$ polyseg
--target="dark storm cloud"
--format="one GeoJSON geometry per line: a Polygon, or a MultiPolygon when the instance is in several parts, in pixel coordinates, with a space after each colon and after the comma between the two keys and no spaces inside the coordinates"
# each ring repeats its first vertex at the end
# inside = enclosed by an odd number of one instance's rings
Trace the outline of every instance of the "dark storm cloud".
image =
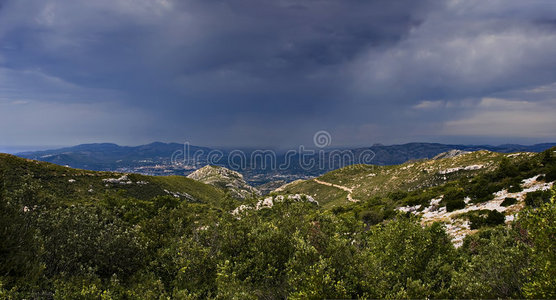
{"type": "Polygon", "coordinates": [[[546,130],[537,130],[533,137],[541,139],[554,138],[556,124],[544,115],[532,122],[525,118],[517,123],[519,135],[509,132],[504,119],[522,111],[524,101],[530,117],[540,116],[536,110],[554,109],[555,91],[547,87],[556,82],[556,29],[555,25],[556,5],[553,1],[519,1],[268,1],[254,0],[220,1],[213,0],[195,1],[111,1],[15,0],[0,3],[0,115],[19,116],[20,130],[0,136],[11,143],[24,144],[35,138],[32,128],[42,126],[38,137],[67,138],[52,144],[108,140],[131,144],[157,140],[189,140],[205,144],[287,144],[310,141],[313,132],[322,129],[331,130],[337,143],[359,144],[416,140],[438,137],[485,136],[521,139],[534,126],[544,126],[546,130]],[[468,124],[466,119],[496,129],[485,131],[468,124]],[[50,118],[36,116],[41,108],[56,116],[50,118]],[[495,124],[481,123],[483,119],[497,120],[495,124]]]}

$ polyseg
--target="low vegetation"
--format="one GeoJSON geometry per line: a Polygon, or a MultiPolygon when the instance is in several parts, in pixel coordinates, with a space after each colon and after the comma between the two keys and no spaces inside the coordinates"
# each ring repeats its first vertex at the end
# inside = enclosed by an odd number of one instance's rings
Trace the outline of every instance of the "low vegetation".
{"type": "MultiPolygon", "coordinates": [[[[524,179],[545,173],[556,164],[552,151],[509,164],[501,157],[491,171],[455,178],[440,184],[419,189],[396,189],[363,198],[358,202],[330,207],[284,197],[270,208],[245,210],[233,215],[232,210],[242,204],[255,205],[260,199],[236,200],[218,188],[188,179],[130,175],[76,170],[4,156],[0,160],[0,299],[259,299],[382,298],[556,298],[556,272],[556,206],[553,190],[526,196],[531,199],[510,226],[504,226],[504,215],[500,213],[476,211],[463,216],[476,226],[476,233],[465,238],[461,247],[455,248],[443,224],[436,222],[425,226],[415,214],[398,211],[399,206],[426,204],[440,196],[444,196],[439,205],[457,209],[462,203],[481,203],[491,198],[492,193],[511,188],[524,179]]],[[[335,184],[348,184],[339,177],[335,184]]],[[[315,188],[335,188],[321,185],[315,188]]]]}

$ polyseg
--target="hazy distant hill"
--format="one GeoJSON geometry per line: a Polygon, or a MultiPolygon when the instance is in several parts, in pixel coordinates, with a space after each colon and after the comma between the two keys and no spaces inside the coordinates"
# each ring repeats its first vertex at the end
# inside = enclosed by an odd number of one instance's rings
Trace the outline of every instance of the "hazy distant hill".
{"type": "Polygon", "coordinates": [[[429,159],[441,153],[447,152],[451,150],[460,150],[472,152],[472,151],[485,150],[502,153],[523,152],[541,152],[552,147],[556,146],[556,143],[547,143],[531,145],[525,145],[509,144],[496,146],[486,145],[468,145],[450,144],[428,143],[409,143],[400,145],[376,145],[366,148],[357,148],[352,151],[358,152],[371,149],[375,154],[372,164],[381,165],[391,165],[404,163],[410,160],[421,159],[429,159]]]}
{"type": "MultiPolygon", "coordinates": [[[[85,144],[72,147],[42,151],[17,153],[21,157],[39,160],[72,167],[91,170],[129,172],[151,175],[187,175],[208,164],[222,166],[242,173],[247,181],[256,185],[263,184],[275,180],[291,181],[320,175],[349,164],[349,160],[342,165],[331,162],[330,157],[333,149],[328,150],[322,155],[317,153],[306,158],[315,160],[314,168],[304,168],[298,163],[299,155],[289,158],[293,163],[282,169],[270,168],[271,162],[267,161],[266,168],[260,160],[252,161],[248,159],[246,165],[238,168],[228,161],[230,150],[220,150],[197,146],[189,146],[189,157],[183,157],[184,144],[155,142],[150,144],[131,147],[107,143],[95,144],[85,144]],[[221,153],[224,157],[209,162],[207,155],[210,151],[221,153]],[[177,165],[172,163],[172,156],[177,154],[178,162],[185,162],[177,165]],[[194,153],[201,154],[195,157],[194,162],[190,162],[194,153]]],[[[412,160],[429,159],[439,154],[452,150],[472,151],[485,150],[504,153],[519,152],[539,152],[556,145],[556,143],[539,144],[528,146],[511,144],[498,146],[482,145],[456,145],[432,143],[410,143],[401,145],[379,145],[350,149],[341,149],[349,151],[356,157],[370,150],[375,154],[372,160],[365,162],[376,165],[390,165],[399,164],[412,160]]],[[[278,153],[275,158],[275,164],[281,166],[286,160],[285,153],[278,153]]],[[[242,150],[247,158],[251,157],[254,150],[242,150]]]]}
{"type": "MultiPolygon", "coordinates": [[[[150,144],[137,146],[121,146],[111,143],[105,143],[83,144],[64,148],[40,151],[16,153],[16,156],[50,162],[62,165],[68,165],[77,168],[108,171],[123,167],[129,167],[133,166],[144,165],[148,163],[170,161],[172,154],[176,151],[183,150],[184,144],[155,142],[150,144]]],[[[200,151],[209,152],[211,149],[204,147],[190,146],[191,152],[200,151]]]]}

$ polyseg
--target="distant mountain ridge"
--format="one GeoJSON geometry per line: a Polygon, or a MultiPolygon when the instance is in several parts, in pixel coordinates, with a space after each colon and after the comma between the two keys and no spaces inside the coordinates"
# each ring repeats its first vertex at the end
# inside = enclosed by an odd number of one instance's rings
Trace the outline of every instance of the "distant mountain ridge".
{"type": "MultiPolygon", "coordinates": [[[[337,169],[342,166],[331,163],[330,158],[331,154],[335,149],[324,149],[324,155],[315,154],[308,157],[315,160],[315,166],[311,168],[304,168],[297,164],[292,164],[283,169],[271,168],[266,168],[259,162],[249,161],[240,168],[234,168],[226,158],[232,151],[205,147],[188,145],[188,149],[191,156],[196,152],[205,154],[197,156],[193,164],[173,164],[172,156],[181,151],[183,156],[184,144],[155,142],[149,144],[137,146],[121,146],[111,143],[84,144],[75,146],[49,150],[17,153],[17,156],[83,169],[99,171],[113,171],[138,173],[148,175],[180,175],[185,176],[200,168],[210,164],[225,167],[240,172],[248,182],[255,185],[264,184],[274,180],[282,180],[287,182],[321,175],[329,171],[337,169]],[[212,150],[223,154],[224,158],[211,162],[207,156],[212,150]]],[[[429,143],[409,143],[398,145],[377,145],[347,149],[356,157],[365,152],[371,151],[375,154],[370,163],[376,165],[394,165],[413,160],[430,159],[440,154],[454,150],[471,152],[481,150],[504,153],[519,152],[540,152],[556,145],[556,143],[546,143],[531,145],[508,144],[496,146],[486,145],[468,145],[429,143]]],[[[294,160],[299,159],[299,155],[288,158],[282,153],[278,153],[275,158],[277,165],[281,165],[288,159],[294,160]]],[[[249,157],[256,150],[250,149],[240,149],[249,157]]],[[[192,157],[183,157],[184,161],[192,157]]]]}
{"type": "MultiPolygon", "coordinates": [[[[46,156],[46,158],[52,156],[81,154],[86,155],[91,161],[84,160],[79,162],[81,164],[91,163],[95,164],[109,164],[118,160],[125,160],[127,161],[160,158],[170,158],[172,153],[177,150],[183,149],[184,145],[176,143],[170,143],[154,142],[149,144],[136,146],[122,146],[112,143],[100,143],[82,144],[75,146],[49,150],[22,152],[15,155],[22,157],[35,157],[40,158],[46,156]]],[[[189,146],[192,152],[200,150],[207,151],[213,150],[207,147],[189,146]]]]}

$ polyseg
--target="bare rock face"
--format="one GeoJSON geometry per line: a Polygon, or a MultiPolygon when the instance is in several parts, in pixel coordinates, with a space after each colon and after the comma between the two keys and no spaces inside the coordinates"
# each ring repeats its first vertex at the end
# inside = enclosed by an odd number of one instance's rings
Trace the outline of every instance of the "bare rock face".
{"type": "Polygon", "coordinates": [[[456,149],[452,150],[445,152],[439,154],[432,158],[435,160],[447,158],[451,158],[464,154],[470,153],[471,152],[461,150],[457,150],[456,149]]]}
{"type": "Polygon", "coordinates": [[[260,196],[262,192],[251,186],[244,180],[243,175],[235,171],[222,167],[209,165],[197,170],[186,177],[224,189],[229,191],[233,198],[244,199],[254,196],[260,196]]]}

